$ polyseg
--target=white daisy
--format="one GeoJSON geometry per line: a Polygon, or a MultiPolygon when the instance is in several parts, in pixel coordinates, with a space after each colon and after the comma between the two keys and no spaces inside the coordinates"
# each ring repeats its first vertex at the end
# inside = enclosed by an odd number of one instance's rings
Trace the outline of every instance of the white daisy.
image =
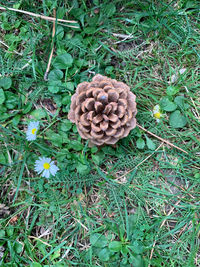
{"type": "Polygon", "coordinates": [[[33,121],[35,122],[30,122],[28,126],[28,129],[26,133],[26,138],[29,142],[30,141],[36,140],[36,134],[39,128],[39,122],[37,121],[33,121]]]}
{"type": "Polygon", "coordinates": [[[159,122],[161,117],[163,117],[162,112],[161,114],[160,106],[159,105],[155,105],[153,108],[153,117],[157,120],[155,121],[159,122]]]}
{"type": "Polygon", "coordinates": [[[35,169],[34,167],[35,171],[39,174],[42,173],[42,177],[49,178],[51,173],[54,177],[56,173],[59,169],[54,163],[55,162],[50,160],[52,159],[44,157],[39,157],[39,160],[36,160],[35,165],[35,169]]]}

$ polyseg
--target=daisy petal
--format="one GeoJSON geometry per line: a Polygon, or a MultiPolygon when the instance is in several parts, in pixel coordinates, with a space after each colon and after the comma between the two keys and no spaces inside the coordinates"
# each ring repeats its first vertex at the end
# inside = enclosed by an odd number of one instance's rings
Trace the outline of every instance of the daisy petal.
{"type": "Polygon", "coordinates": [[[44,170],[42,174],[43,177],[48,178],[49,178],[50,174],[50,171],[48,170],[44,170]]]}
{"type": "Polygon", "coordinates": [[[50,168],[50,172],[54,177],[56,173],[59,169],[56,165],[52,165],[50,168]]]}
{"type": "Polygon", "coordinates": [[[42,157],[38,157],[40,158],[35,162],[34,169],[37,173],[42,175],[42,177],[49,178],[51,174],[52,175],[55,176],[56,172],[60,169],[55,165],[54,161],[51,161],[51,158],[42,157]]]}

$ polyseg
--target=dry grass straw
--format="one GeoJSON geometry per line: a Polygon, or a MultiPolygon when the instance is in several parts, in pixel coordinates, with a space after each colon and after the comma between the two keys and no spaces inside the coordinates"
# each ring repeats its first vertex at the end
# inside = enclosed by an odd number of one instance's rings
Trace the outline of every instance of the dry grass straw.
{"type": "Polygon", "coordinates": [[[144,131],[158,139],[163,142],[169,145],[170,146],[175,148],[187,154],[189,153],[187,152],[186,151],[171,143],[165,139],[162,138],[151,132],[147,130],[143,127],[138,124],[137,125],[138,127],[144,131]]]}
{"type": "MultiPolygon", "coordinates": [[[[13,11],[24,14],[31,16],[40,18],[41,19],[47,20],[51,22],[53,22],[57,21],[59,24],[59,22],[66,23],[73,23],[71,24],[77,23],[77,21],[71,20],[58,19],[54,17],[51,17],[38,14],[35,13],[22,10],[20,10],[12,8],[4,7],[0,6],[0,10],[6,11],[8,10],[13,11]]],[[[79,28],[78,26],[72,25],[64,25],[72,28],[79,28]]]]}
{"type": "MultiPolygon", "coordinates": [[[[48,75],[50,68],[52,58],[54,49],[54,44],[55,28],[55,21],[53,21],[53,25],[52,36],[52,42],[51,47],[52,45],[51,52],[49,58],[49,59],[46,71],[44,75],[44,80],[47,81],[48,79],[48,75]]],[[[56,17],[56,9],[53,9],[53,13],[55,19],[56,17]]]]}

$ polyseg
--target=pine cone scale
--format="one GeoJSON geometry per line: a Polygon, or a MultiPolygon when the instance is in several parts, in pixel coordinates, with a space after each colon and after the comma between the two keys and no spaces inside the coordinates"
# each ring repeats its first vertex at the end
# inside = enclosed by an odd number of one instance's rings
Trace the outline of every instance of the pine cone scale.
{"type": "Polygon", "coordinates": [[[113,89],[110,89],[108,92],[108,98],[109,102],[117,102],[119,98],[119,93],[113,89]]]}
{"type": "Polygon", "coordinates": [[[100,123],[100,127],[102,131],[106,131],[107,130],[109,126],[108,122],[104,121],[100,123]]]}
{"type": "Polygon", "coordinates": [[[92,82],[83,82],[77,86],[76,93],[72,96],[70,110],[68,116],[69,120],[76,123],[79,134],[84,139],[89,139],[91,143],[96,145],[109,144],[115,144],[120,139],[128,135],[131,129],[137,126],[135,116],[137,112],[135,99],[135,95],[131,92],[129,87],[125,84],[98,74],[92,80],[92,82]]]}

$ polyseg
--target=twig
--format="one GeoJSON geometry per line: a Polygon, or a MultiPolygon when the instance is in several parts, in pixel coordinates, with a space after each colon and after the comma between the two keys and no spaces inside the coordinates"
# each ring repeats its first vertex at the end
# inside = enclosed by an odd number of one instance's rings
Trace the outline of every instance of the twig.
{"type": "Polygon", "coordinates": [[[144,131],[158,139],[167,144],[187,154],[189,153],[184,150],[175,145],[164,139],[149,131],[144,128],[138,124],[137,125],[138,127],[144,131]]]}
{"type": "MultiPolygon", "coordinates": [[[[199,117],[197,118],[199,121],[200,117],[200,116],[197,109],[193,99],[190,95],[190,97],[191,101],[195,109],[197,115],[195,115],[199,117]]],[[[189,91],[187,87],[185,86],[184,86],[187,93],[189,93],[189,91]]]]}
{"type": "Polygon", "coordinates": [[[28,238],[34,239],[39,241],[46,245],[51,247],[53,245],[51,245],[39,238],[34,236],[28,236],[28,238]]]}
{"type": "Polygon", "coordinates": [[[4,144],[6,148],[7,151],[9,164],[11,165],[12,161],[12,158],[11,157],[6,143],[4,141],[4,144]]]}
{"type": "MultiPolygon", "coordinates": [[[[133,38],[133,35],[131,34],[128,35],[124,34],[115,33],[111,33],[113,36],[121,38],[127,40],[125,39],[129,39],[133,38]]],[[[108,33],[110,31],[107,30],[105,30],[103,31],[108,33]]]]}
{"type": "MultiPolygon", "coordinates": [[[[52,38],[52,44],[51,42],[52,47],[48,63],[46,71],[44,75],[44,80],[47,81],[48,79],[48,75],[49,71],[52,58],[53,54],[54,47],[54,43],[55,29],[55,20],[53,23],[52,38]]],[[[53,12],[54,18],[56,18],[56,10],[54,7],[53,12]]]]}
{"type": "Polygon", "coordinates": [[[70,250],[70,248],[71,248],[74,241],[73,237],[72,236],[72,241],[69,245],[68,248],[65,253],[64,253],[59,261],[59,262],[63,260],[62,259],[66,257],[68,254],[70,250]]]}
{"type": "Polygon", "coordinates": [[[43,233],[38,237],[39,239],[52,233],[53,232],[49,232],[51,231],[53,227],[48,228],[45,232],[44,230],[44,233],[43,233]]]}
{"type": "MultiPolygon", "coordinates": [[[[7,51],[10,53],[14,52],[16,54],[22,56],[23,54],[18,52],[14,50],[12,51],[7,51]]],[[[0,43],[5,46],[5,47],[9,49],[9,46],[7,44],[0,40],[0,43]]]]}
{"type": "MultiPolygon", "coordinates": [[[[32,16],[40,18],[46,20],[53,22],[56,21],[56,18],[51,17],[38,14],[35,13],[22,10],[14,9],[15,8],[1,7],[0,5],[0,10],[5,10],[3,11],[9,10],[21,13],[32,16]]],[[[77,23],[77,21],[69,20],[57,19],[58,22],[71,23],[77,23]]],[[[79,28],[78,26],[68,25],[66,26],[74,28],[79,28]]]]}
{"type": "Polygon", "coordinates": [[[122,178],[134,170],[142,164],[151,157],[154,153],[160,149],[160,148],[164,143],[163,141],[156,149],[156,150],[142,161],[138,164],[132,169],[127,172],[118,178],[118,180],[122,178]]]}
{"type": "Polygon", "coordinates": [[[29,66],[32,61],[32,60],[31,58],[28,62],[29,63],[27,63],[20,69],[22,70],[29,66]]]}
{"type": "MultiPolygon", "coordinates": [[[[171,214],[174,210],[176,206],[180,203],[181,199],[179,200],[178,200],[168,213],[166,217],[170,216],[171,214]]],[[[154,250],[156,243],[156,239],[153,244],[153,245],[150,255],[150,261],[152,259],[154,250]]],[[[160,229],[163,227],[167,219],[164,219],[159,228],[160,229]]],[[[147,266],[150,267],[150,264],[147,266]]],[[[158,237],[158,234],[157,235],[158,237]]]]}
{"type": "Polygon", "coordinates": [[[113,36],[123,38],[125,39],[123,40],[128,39],[130,39],[134,36],[132,34],[128,35],[122,34],[112,33],[113,36]]]}
{"type": "Polygon", "coordinates": [[[117,44],[123,42],[128,39],[132,39],[133,37],[133,35],[132,34],[128,35],[122,34],[112,33],[113,36],[117,37],[122,38],[122,40],[114,42],[114,44],[117,44]]]}
{"type": "Polygon", "coordinates": [[[81,221],[74,217],[73,217],[75,221],[77,221],[85,230],[89,231],[89,230],[86,226],[81,223],[81,221]]]}

